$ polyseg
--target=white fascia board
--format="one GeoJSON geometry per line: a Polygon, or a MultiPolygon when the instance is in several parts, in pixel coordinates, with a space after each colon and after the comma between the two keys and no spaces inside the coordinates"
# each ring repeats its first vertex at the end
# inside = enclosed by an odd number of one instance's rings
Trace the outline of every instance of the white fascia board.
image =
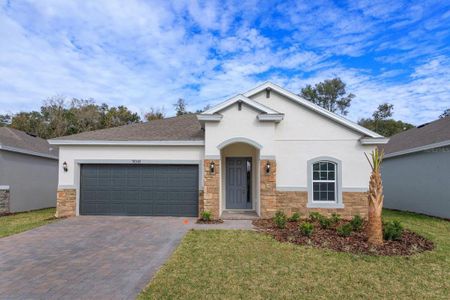
{"type": "Polygon", "coordinates": [[[46,154],[29,150],[18,148],[1,145],[0,146],[0,150],[1,150],[18,153],[23,154],[40,157],[58,160],[58,157],[50,154],[46,154]]]}
{"type": "Polygon", "coordinates": [[[284,114],[259,114],[257,117],[259,121],[270,121],[279,122],[283,120],[284,118],[284,114]]]}
{"type": "Polygon", "coordinates": [[[281,87],[270,82],[267,82],[243,94],[246,97],[250,97],[256,94],[269,88],[275,91],[291,100],[300,104],[343,125],[351,128],[370,137],[377,138],[382,138],[384,137],[351,121],[341,116],[331,112],[285,89],[281,87]]]}
{"type": "Polygon", "coordinates": [[[426,145],[409,149],[404,150],[391,153],[384,155],[384,158],[389,158],[398,156],[417,152],[434,149],[435,148],[450,146],[450,140],[440,142],[426,145]]]}
{"type": "Polygon", "coordinates": [[[197,117],[198,120],[201,121],[208,121],[219,122],[223,117],[222,115],[218,114],[198,114],[197,117]]]}
{"type": "Polygon", "coordinates": [[[379,145],[386,144],[389,142],[389,138],[363,138],[359,140],[362,145],[379,145]]]}
{"type": "Polygon", "coordinates": [[[144,141],[122,141],[100,140],[60,140],[55,139],[51,140],[48,140],[49,144],[56,145],[89,145],[122,146],[204,146],[204,141],[144,141]]]}
{"type": "Polygon", "coordinates": [[[200,114],[201,115],[209,115],[217,113],[226,108],[240,101],[264,113],[269,114],[280,114],[279,112],[272,109],[260,103],[248,98],[243,95],[237,95],[215,106],[200,114]]]}

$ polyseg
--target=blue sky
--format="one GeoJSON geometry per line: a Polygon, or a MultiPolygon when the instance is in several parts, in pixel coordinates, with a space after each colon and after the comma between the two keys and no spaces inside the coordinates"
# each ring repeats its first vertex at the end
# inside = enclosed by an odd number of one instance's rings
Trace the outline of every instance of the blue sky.
{"type": "Polygon", "coordinates": [[[388,102],[394,104],[394,117],[417,125],[437,118],[445,108],[450,107],[450,1],[338,1],[172,1],[52,1],[0,1],[0,113],[9,113],[38,109],[44,99],[57,95],[70,97],[90,98],[113,105],[123,104],[142,114],[152,107],[164,107],[168,116],[173,113],[172,103],[181,97],[187,100],[192,110],[216,103],[232,95],[243,92],[268,79],[296,93],[308,83],[312,84],[339,75],[348,85],[348,91],[357,95],[353,101],[348,118],[354,120],[370,116],[379,103],[388,102]]]}

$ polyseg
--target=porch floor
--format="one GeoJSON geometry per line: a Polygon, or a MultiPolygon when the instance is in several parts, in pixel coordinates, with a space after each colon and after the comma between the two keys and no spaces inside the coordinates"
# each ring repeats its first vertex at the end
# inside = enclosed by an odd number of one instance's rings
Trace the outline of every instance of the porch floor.
{"type": "Polygon", "coordinates": [[[255,211],[240,211],[232,210],[222,211],[221,219],[226,220],[251,220],[258,219],[259,217],[255,211]]]}

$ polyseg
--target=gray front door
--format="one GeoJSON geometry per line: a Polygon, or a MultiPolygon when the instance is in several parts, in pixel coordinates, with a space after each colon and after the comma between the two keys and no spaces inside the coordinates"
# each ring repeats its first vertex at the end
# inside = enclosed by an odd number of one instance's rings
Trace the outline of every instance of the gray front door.
{"type": "Polygon", "coordinates": [[[80,215],[125,215],[148,216],[198,216],[198,165],[173,165],[143,164],[137,165],[115,164],[87,164],[81,166],[80,215]]]}
{"type": "Polygon", "coordinates": [[[251,176],[252,162],[251,158],[232,157],[228,157],[226,160],[226,209],[252,209],[251,190],[251,176]]]}

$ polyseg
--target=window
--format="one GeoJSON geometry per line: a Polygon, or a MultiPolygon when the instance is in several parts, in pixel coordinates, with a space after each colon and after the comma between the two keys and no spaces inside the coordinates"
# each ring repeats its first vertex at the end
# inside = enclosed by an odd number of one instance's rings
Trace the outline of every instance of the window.
{"type": "Polygon", "coordinates": [[[322,160],[315,162],[312,166],[312,185],[313,201],[328,202],[337,202],[337,186],[336,182],[337,174],[337,165],[335,162],[322,160]]]}
{"type": "Polygon", "coordinates": [[[344,208],[344,204],[342,200],[342,162],[336,158],[325,156],[321,156],[307,161],[308,199],[307,208],[344,208]]]}

